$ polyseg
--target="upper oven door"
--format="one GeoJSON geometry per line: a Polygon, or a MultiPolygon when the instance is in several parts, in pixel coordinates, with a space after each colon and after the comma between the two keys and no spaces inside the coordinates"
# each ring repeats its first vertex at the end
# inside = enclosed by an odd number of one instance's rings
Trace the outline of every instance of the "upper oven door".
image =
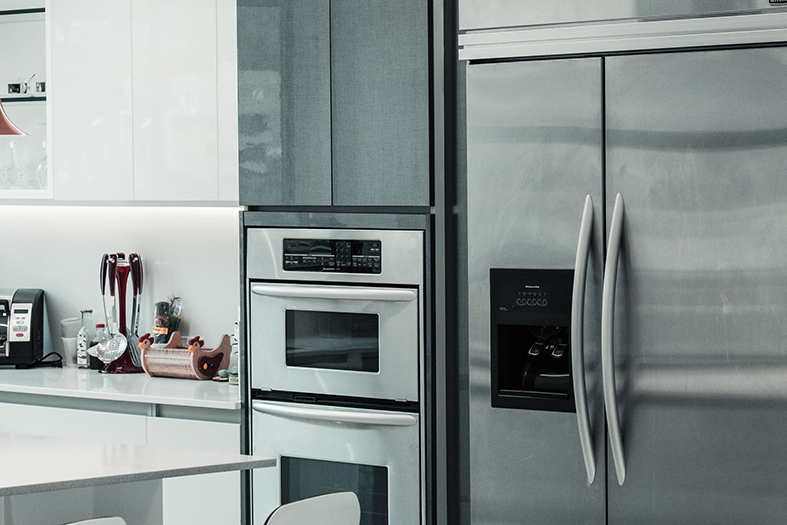
{"type": "Polygon", "coordinates": [[[418,289],[385,287],[267,282],[257,282],[250,285],[251,384],[256,389],[418,402],[419,397],[419,355],[420,342],[418,289]]]}

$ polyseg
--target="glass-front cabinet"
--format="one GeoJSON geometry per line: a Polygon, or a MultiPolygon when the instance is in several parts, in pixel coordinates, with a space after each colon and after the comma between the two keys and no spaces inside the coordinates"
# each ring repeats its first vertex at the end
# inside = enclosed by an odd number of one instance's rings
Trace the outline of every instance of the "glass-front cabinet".
{"type": "Polygon", "coordinates": [[[238,200],[237,153],[236,0],[0,0],[0,102],[12,123],[26,135],[0,137],[0,201],[24,199],[52,199],[56,202],[105,203],[213,203],[233,206],[238,200]]]}
{"type": "Polygon", "coordinates": [[[39,199],[52,197],[52,188],[47,151],[47,96],[46,31],[44,2],[25,2],[4,0],[0,2],[0,101],[8,119],[26,135],[0,135],[0,199],[39,199]]]}

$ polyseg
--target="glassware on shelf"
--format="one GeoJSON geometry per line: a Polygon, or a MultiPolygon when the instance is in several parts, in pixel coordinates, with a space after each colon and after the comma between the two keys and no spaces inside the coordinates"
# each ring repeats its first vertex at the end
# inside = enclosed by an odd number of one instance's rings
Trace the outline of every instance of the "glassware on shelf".
{"type": "Polygon", "coordinates": [[[24,189],[35,189],[32,185],[28,177],[29,166],[33,159],[36,142],[41,140],[39,138],[30,136],[20,136],[15,138],[12,149],[13,153],[14,161],[18,171],[18,175],[16,181],[11,188],[19,190],[24,189]]]}
{"type": "Polygon", "coordinates": [[[11,171],[15,165],[13,150],[13,141],[14,137],[8,136],[0,136],[0,189],[10,189],[13,184],[10,177],[11,175],[11,171]]]}
{"type": "Polygon", "coordinates": [[[35,155],[32,162],[35,164],[34,175],[36,187],[40,189],[46,189],[48,184],[47,169],[47,143],[46,139],[42,139],[39,144],[39,149],[37,155],[35,155]]]}

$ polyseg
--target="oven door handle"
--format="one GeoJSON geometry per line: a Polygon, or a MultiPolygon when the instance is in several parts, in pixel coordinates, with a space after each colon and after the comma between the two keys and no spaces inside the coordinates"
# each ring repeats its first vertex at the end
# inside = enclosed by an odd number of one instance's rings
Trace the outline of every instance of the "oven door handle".
{"type": "Polygon", "coordinates": [[[251,288],[252,293],[263,296],[293,298],[323,299],[404,302],[410,302],[417,298],[416,291],[408,289],[374,288],[362,287],[340,286],[285,285],[281,284],[254,284],[251,288]]]}
{"type": "Polygon", "coordinates": [[[347,423],[377,426],[411,426],[417,424],[418,420],[414,415],[393,412],[387,413],[371,412],[367,411],[339,410],[332,408],[316,408],[297,406],[286,406],[258,401],[252,401],[252,410],[271,415],[296,419],[324,421],[339,423],[347,423]]]}

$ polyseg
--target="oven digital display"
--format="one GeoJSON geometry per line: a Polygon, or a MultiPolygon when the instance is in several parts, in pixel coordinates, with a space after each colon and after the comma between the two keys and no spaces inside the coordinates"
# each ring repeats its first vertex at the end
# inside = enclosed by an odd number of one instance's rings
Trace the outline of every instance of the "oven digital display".
{"type": "Polygon", "coordinates": [[[351,240],[329,239],[283,239],[283,270],[288,271],[333,272],[372,274],[380,274],[382,270],[382,244],[380,240],[351,240]]]}

